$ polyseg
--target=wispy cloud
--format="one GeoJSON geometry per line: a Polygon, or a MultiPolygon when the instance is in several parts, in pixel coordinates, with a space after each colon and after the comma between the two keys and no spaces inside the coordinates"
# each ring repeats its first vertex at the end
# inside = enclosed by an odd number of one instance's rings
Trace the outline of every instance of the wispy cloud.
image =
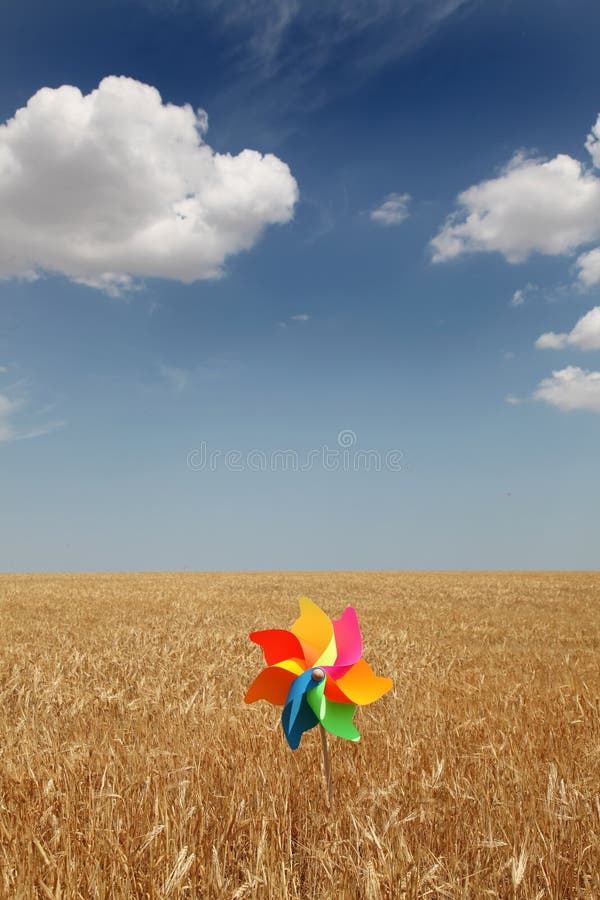
{"type": "Polygon", "coordinates": [[[517,308],[525,304],[525,303],[538,289],[538,285],[529,282],[522,288],[515,290],[510,301],[510,306],[517,308]]]}
{"type": "Polygon", "coordinates": [[[301,313],[289,316],[287,320],[281,320],[277,322],[278,327],[284,329],[288,328],[290,323],[304,323],[308,322],[311,318],[310,314],[304,313],[301,313]]]}
{"type": "Polygon", "coordinates": [[[389,193],[381,205],[370,212],[370,217],[372,221],[384,226],[391,226],[400,224],[408,218],[409,214],[409,206],[411,199],[410,193],[389,193]]]}
{"type": "Polygon", "coordinates": [[[252,92],[257,82],[269,81],[270,98],[281,108],[298,110],[322,106],[334,95],[342,93],[370,75],[421,46],[454,14],[475,5],[476,0],[335,0],[317,0],[136,0],[146,7],[163,13],[168,9],[174,14],[195,12],[220,33],[222,47],[230,69],[235,90],[252,92]],[[313,89],[316,81],[327,70],[326,84],[320,81],[318,90],[313,89]],[[279,104],[275,97],[285,97],[285,104],[279,104]]]}
{"type": "MultiPolygon", "coordinates": [[[[24,389],[21,383],[4,388],[0,394],[0,443],[37,437],[45,435],[63,426],[66,422],[57,420],[52,421],[44,420],[49,408],[32,410],[30,398],[24,389]]],[[[0,373],[6,372],[6,367],[1,367],[0,373]]]]}
{"type": "Polygon", "coordinates": [[[254,57],[255,63],[272,72],[288,69],[293,61],[285,58],[294,45],[296,58],[305,60],[305,76],[310,77],[326,65],[339,48],[363,38],[366,44],[360,54],[355,54],[353,63],[356,68],[376,69],[422,43],[458,9],[467,5],[467,0],[344,0],[330,0],[325,4],[316,0],[213,0],[212,7],[228,29],[236,28],[247,36],[247,56],[254,57]]]}
{"type": "MultiPolygon", "coordinates": [[[[196,388],[201,385],[222,381],[237,377],[242,367],[240,360],[231,356],[224,355],[220,356],[215,355],[207,358],[203,361],[187,367],[159,364],[158,373],[164,389],[165,384],[170,390],[181,394],[184,390],[196,388]]],[[[151,386],[156,387],[156,379],[151,386]]]]}

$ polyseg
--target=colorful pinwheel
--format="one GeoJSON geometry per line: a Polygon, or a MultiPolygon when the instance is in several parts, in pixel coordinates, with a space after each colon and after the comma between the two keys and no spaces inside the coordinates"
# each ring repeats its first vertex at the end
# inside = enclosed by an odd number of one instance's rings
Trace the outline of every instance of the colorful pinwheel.
{"type": "Polygon", "coordinates": [[[267,667],[257,677],[246,694],[245,703],[251,703],[263,699],[277,705],[283,705],[282,724],[290,748],[297,749],[303,733],[320,723],[327,732],[356,742],[361,737],[352,720],[357,705],[366,705],[380,698],[393,686],[389,678],[376,676],[362,656],[362,640],[355,610],[348,606],[339,619],[333,621],[312,601],[302,596],[299,601],[300,615],[289,631],[277,629],[253,632],[249,638],[262,647],[267,667]]]}

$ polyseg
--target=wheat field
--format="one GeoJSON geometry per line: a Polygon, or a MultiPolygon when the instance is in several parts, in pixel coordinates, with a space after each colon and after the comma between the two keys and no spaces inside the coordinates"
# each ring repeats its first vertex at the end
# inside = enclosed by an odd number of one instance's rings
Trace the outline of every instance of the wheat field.
{"type": "Polygon", "coordinates": [[[165,574],[0,575],[0,895],[5,898],[289,898],[324,900],[331,898],[600,898],[600,575],[581,573],[187,573],[165,574]],[[349,603],[358,609],[367,659],[378,674],[394,678],[394,691],[354,717],[363,737],[359,744],[331,738],[334,797],[329,809],[324,785],[318,729],[306,733],[297,752],[288,749],[279,722],[279,709],[263,702],[248,707],[242,702],[247,685],[263,666],[261,651],[247,639],[250,629],[290,626],[304,593],[334,617],[349,603]]]}

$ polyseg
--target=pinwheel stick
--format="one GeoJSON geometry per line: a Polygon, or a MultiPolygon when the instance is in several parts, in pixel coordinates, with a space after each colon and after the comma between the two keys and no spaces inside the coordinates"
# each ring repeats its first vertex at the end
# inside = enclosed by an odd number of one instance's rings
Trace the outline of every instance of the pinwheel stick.
{"type": "MultiPolygon", "coordinates": [[[[329,749],[327,734],[322,724],[319,722],[319,727],[321,738],[323,757],[324,775],[327,788],[329,806],[331,807],[332,803],[332,791],[331,768],[329,749]]],[[[315,668],[312,673],[312,679],[317,682],[321,682],[325,677],[325,672],[320,668],[315,668]]]]}
{"type": "Polygon", "coordinates": [[[327,733],[321,724],[319,724],[323,754],[324,774],[327,787],[328,799],[329,806],[332,807],[332,790],[331,767],[328,740],[327,733]]]}

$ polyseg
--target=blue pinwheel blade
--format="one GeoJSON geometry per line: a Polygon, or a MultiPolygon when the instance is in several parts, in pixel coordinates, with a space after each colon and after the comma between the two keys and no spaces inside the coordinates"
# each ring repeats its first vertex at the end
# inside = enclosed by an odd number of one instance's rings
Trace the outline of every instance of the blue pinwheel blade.
{"type": "Polygon", "coordinates": [[[290,715],[291,705],[284,708],[282,715],[282,725],[286,738],[291,749],[295,750],[299,745],[302,736],[304,732],[314,727],[318,724],[318,720],[304,699],[292,723],[290,720],[290,715]]]}
{"type": "Polygon", "coordinates": [[[290,747],[295,750],[298,746],[303,733],[318,724],[318,719],[307,702],[307,693],[316,687],[317,683],[312,679],[312,668],[297,677],[292,683],[289,690],[282,714],[282,726],[290,747]]]}

